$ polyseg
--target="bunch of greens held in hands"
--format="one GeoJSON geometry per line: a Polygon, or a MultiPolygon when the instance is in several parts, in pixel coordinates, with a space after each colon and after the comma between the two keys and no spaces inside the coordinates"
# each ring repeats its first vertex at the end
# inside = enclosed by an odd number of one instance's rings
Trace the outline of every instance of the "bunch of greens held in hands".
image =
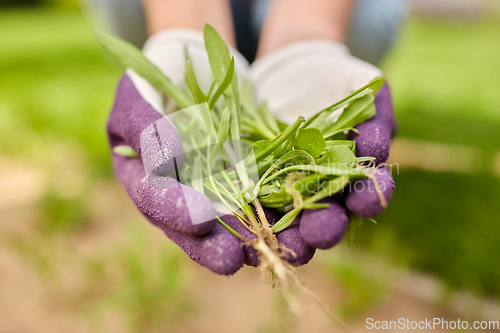
{"type": "MultiPolygon", "coordinates": [[[[318,112],[307,120],[301,117],[289,125],[280,122],[271,114],[265,103],[255,106],[251,84],[245,81],[239,87],[234,61],[225,43],[213,27],[206,25],[204,31],[205,44],[214,80],[209,92],[200,88],[186,48],[186,87],[177,86],[143,55],[141,50],[116,37],[96,32],[96,37],[113,56],[124,66],[133,70],[176,103],[179,111],[202,105],[202,121],[206,130],[194,138],[189,120],[175,124],[185,144],[186,138],[197,148],[195,154],[187,154],[183,163],[187,166],[180,169],[190,186],[204,194],[210,193],[219,199],[255,237],[251,240],[241,235],[218,218],[218,222],[248,245],[253,246],[259,254],[261,268],[272,273],[274,280],[285,289],[290,281],[300,285],[292,267],[282,257],[286,250],[278,243],[274,234],[287,228],[303,209],[320,209],[329,206],[318,202],[341,191],[349,183],[365,177],[373,177],[363,163],[375,160],[370,157],[355,157],[355,141],[347,140],[347,131],[357,131],[354,127],[375,115],[374,92],[382,86],[382,78],[377,78],[338,102],[318,112]],[[286,214],[272,226],[267,222],[263,207],[275,208],[286,214]],[[227,169],[227,160],[233,161],[231,170],[227,169]],[[242,142],[252,147],[250,155],[242,142]],[[338,116],[333,113],[340,108],[344,111],[338,116]],[[248,174],[258,174],[256,179],[248,174]],[[249,155],[252,163],[248,162],[249,155]]],[[[115,152],[130,157],[135,153],[129,146],[117,146],[115,152]]]]}

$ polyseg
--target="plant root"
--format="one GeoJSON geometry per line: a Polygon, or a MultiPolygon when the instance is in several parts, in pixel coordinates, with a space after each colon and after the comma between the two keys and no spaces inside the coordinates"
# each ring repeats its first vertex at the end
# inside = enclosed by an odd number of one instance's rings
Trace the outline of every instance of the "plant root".
{"type": "Polygon", "coordinates": [[[319,299],[317,295],[305,286],[298,276],[296,270],[285,258],[288,253],[296,256],[295,252],[287,248],[283,244],[279,244],[277,239],[269,223],[259,202],[256,200],[254,203],[262,227],[256,233],[256,238],[253,242],[252,246],[258,251],[258,256],[260,261],[259,268],[263,277],[267,278],[271,277],[273,285],[277,285],[281,292],[290,309],[296,316],[300,317],[303,312],[301,298],[302,296],[315,302],[324,312],[329,317],[339,325],[344,331],[348,331],[346,324],[337,316],[319,299]]]}

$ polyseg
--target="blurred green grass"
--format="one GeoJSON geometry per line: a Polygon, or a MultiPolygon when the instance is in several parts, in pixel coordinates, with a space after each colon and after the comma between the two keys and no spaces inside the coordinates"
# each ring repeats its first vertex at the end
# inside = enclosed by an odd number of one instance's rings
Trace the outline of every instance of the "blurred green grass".
{"type": "MultiPolygon", "coordinates": [[[[40,162],[56,144],[64,143],[85,156],[95,177],[112,174],[105,134],[105,124],[120,71],[107,60],[92,36],[90,27],[79,12],[44,10],[13,10],[0,12],[0,134],[0,154],[40,162]]],[[[500,85],[497,79],[500,75],[500,43],[500,22],[492,19],[466,22],[440,22],[412,18],[402,32],[401,41],[384,65],[393,90],[400,136],[431,141],[473,145],[489,153],[500,149],[500,115],[496,101],[500,85]]],[[[500,214],[496,208],[500,199],[500,180],[489,173],[469,175],[403,169],[396,179],[397,188],[389,209],[378,218],[379,226],[366,223],[356,233],[356,242],[384,255],[391,255],[414,267],[440,276],[451,286],[500,296],[500,267],[493,262],[500,254],[500,214]]]]}
{"type": "Polygon", "coordinates": [[[384,69],[394,90],[394,99],[399,116],[417,110],[424,115],[438,114],[466,120],[476,120],[500,122],[500,114],[497,110],[496,102],[498,95],[500,68],[498,61],[500,54],[500,43],[495,42],[500,39],[500,20],[492,17],[477,21],[423,20],[410,20],[401,33],[400,42],[385,63],[384,69]]]}
{"type": "Polygon", "coordinates": [[[93,38],[90,27],[86,24],[81,14],[77,12],[41,10],[10,10],[0,12],[0,44],[2,48],[0,56],[0,131],[3,137],[0,146],[0,154],[15,156],[27,156],[42,155],[55,144],[62,142],[71,144],[85,153],[96,170],[110,174],[110,164],[104,129],[106,118],[111,106],[119,71],[110,64],[93,38]]]}
{"type": "Polygon", "coordinates": [[[478,294],[484,294],[500,297],[500,267],[496,264],[500,255],[500,213],[497,208],[500,201],[500,179],[486,175],[440,174],[416,170],[403,170],[400,175],[394,177],[396,184],[396,189],[388,209],[377,218],[378,226],[366,221],[356,232],[356,243],[415,268],[439,275],[449,287],[469,290],[478,294]]]}
{"type": "MultiPolygon", "coordinates": [[[[500,67],[497,62],[500,57],[500,21],[492,17],[477,21],[432,21],[421,19],[410,20],[401,34],[401,42],[386,61],[384,67],[392,87],[395,107],[398,116],[399,136],[428,141],[474,146],[482,150],[485,160],[476,162],[483,165],[494,152],[500,152],[500,115],[497,97],[500,90],[500,67]]],[[[500,268],[494,261],[500,256],[500,213],[496,207],[500,201],[500,179],[484,167],[481,172],[476,174],[435,173],[412,169],[402,169],[399,175],[395,176],[396,190],[388,210],[377,218],[378,226],[367,223],[356,234],[359,242],[376,249],[385,238],[389,245],[383,247],[384,253],[399,257],[413,267],[439,275],[452,288],[466,288],[478,293],[500,296],[500,268]]]]}
{"type": "Polygon", "coordinates": [[[390,82],[398,120],[400,136],[447,143],[472,145],[490,151],[500,148],[500,132],[498,128],[500,121],[497,99],[500,86],[500,67],[497,62],[500,57],[500,44],[496,42],[500,39],[500,20],[490,17],[477,21],[462,21],[413,19],[408,21],[401,34],[399,42],[384,63],[383,68],[390,82]]]}

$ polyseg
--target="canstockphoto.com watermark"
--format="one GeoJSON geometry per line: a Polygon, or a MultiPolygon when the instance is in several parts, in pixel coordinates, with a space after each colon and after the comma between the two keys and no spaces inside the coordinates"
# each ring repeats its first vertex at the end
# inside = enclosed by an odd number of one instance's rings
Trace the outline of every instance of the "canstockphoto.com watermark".
{"type": "Polygon", "coordinates": [[[376,320],[372,318],[367,318],[365,327],[370,330],[392,330],[396,329],[401,330],[451,330],[459,329],[490,330],[500,330],[500,321],[466,321],[458,319],[456,320],[446,320],[442,318],[427,318],[424,320],[411,320],[407,318],[399,318],[398,320],[386,321],[376,320]]]}

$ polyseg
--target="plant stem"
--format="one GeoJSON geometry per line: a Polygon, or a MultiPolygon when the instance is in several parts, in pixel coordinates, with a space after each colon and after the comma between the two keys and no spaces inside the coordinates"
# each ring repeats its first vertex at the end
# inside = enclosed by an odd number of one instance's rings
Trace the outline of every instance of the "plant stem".
{"type": "Polygon", "coordinates": [[[292,166],[284,168],[273,174],[267,178],[262,182],[262,185],[266,184],[273,179],[285,173],[298,170],[304,171],[315,172],[321,174],[329,175],[346,176],[354,176],[365,175],[365,172],[362,171],[362,169],[351,169],[332,167],[320,165],[292,165],[292,166]]]}
{"type": "Polygon", "coordinates": [[[274,233],[277,233],[287,228],[295,219],[304,208],[303,206],[300,206],[293,209],[286,214],[274,225],[272,229],[274,233]]]}
{"type": "Polygon", "coordinates": [[[304,204],[313,203],[322,199],[330,196],[340,191],[348,184],[350,180],[350,176],[341,176],[329,181],[328,181],[324,187],[319,191],[315,194],[304,201],[304,204]]]}
{"type": "Polygon", "coordinates": [[[330,111],[335,108],[339,108],[345,103],[355,96],[368,88],[372,86],[377,85],[377,87],[383,83],[383,79],[379,77],[377,77],[364,86],[353,92],[352,93],[341,100],[319,112],[312,117],[304,124],[304,128],[305,128],[312,124],[316,118],[317,118],[325,112],[330,111]]]}
{"type": "Polygon", "coordinates": [[[265,158],[275,150],[289,137],[295,133],[305,120],[303,117],[299,117],[293,124],[289,126],[282,132],[264,148],[257,151],[255,158],[257,162],[265,158]]]}
{"type": "Polygon", "coordinates": [[[308,205],[314,204],[317,201],[330,196],[338,192],[344,188],[349,182],[350,178],[349,176],[340,176],[331,181],[327,182],[326,186],[322,188],[319,192],[305,200],[302,204],[297,206],[282,217],[273,227],[273,232],[276,233],[281,231],[287,228],[299,214],[303,210],[308,208],[308,205]]]}
{"type": "Polygon", "coordinates": [[[220,224],[232,234],[241,240],[245,242],[246,242],[250,243],[251,241],[247,238],[241,235],[236,231],[229,226],[224,222],[217,216],[216,218],[219,224],[220,224]]]}

